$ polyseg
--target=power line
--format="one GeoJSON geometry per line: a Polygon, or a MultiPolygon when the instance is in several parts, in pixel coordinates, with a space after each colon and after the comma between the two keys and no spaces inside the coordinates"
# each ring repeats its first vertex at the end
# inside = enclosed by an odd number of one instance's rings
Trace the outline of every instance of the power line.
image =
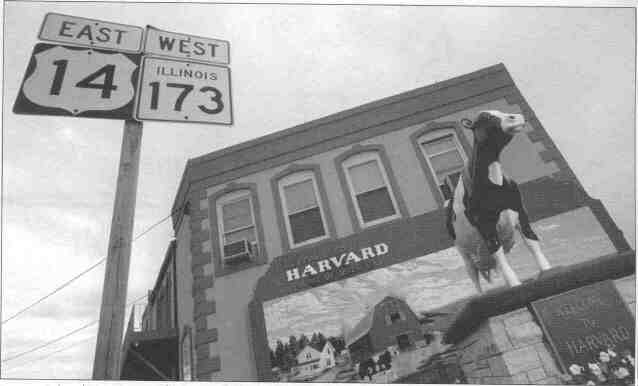
{"type": "Polygon", "coordinates": [[[42,297],[35,302],[19,311],[7,319],[2,321],[2,325],[22,314],[32,308],[61,290],[67,286],[80,277],[87,273],[101,264],[107,259],[103,258],[87,269],[75,276],[71,279],[64,283],[48,294],[42,297]]]}
{"type": "MultiPolygon", "coordinates": [[[[64,335],[47,342],[46,342],[41,345],[10,357],[2,360],[1,363],[4,363],[18,358],[48,346],[61,340],[66,338],[95,324],[99,322],[99,320],[95,320],[78,328],[64,335]]],[[[127,306],[134,304],[148,295],[144,295],[128,303],[127,306]]]]}
{"type": "Polygon", "coordinates": [[[83,343],[89,340],[94,339],[94,336],[89,336],[89,337],[76,342],[61,349],[53,352],[46,355],[30,361],[24,363],[16,367],[6,370],[4,371],[13,371],[17,369],[23,368],[25,366],[48,358],[56,354],[67,350],[79,345],[81,343],[83,343]]]}
{"type": "MultiPolygon", "coordinates": [[[[64,283],[48,294],[42,297],[1,322],[3,325],[13,319],[34,307],[45,300],[69,285],[76,280],[82,276],[95,268],[106,261],[106,257],[105,257],[95,263],[90,267],[75,276],[71,279],[64,283]]],[[[131,243],[135,242],[137,240],[153,229],[157,226],[164,222],[183,207],[183,205],[181,205],[170,213],[170,214],[152,225],[138,235],[134,237],[131,243]]]]}

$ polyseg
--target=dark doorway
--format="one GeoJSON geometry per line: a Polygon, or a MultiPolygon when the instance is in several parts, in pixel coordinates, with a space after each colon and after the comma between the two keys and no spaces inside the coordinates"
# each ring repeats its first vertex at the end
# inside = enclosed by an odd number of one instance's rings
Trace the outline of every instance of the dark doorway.
{"type": "Polygon", "coordinates": [[[404,350],[410,348],[411,344],[409,337],[407,334],[401,334],[396,337],[398,346],[400,350],[404,350]]]}

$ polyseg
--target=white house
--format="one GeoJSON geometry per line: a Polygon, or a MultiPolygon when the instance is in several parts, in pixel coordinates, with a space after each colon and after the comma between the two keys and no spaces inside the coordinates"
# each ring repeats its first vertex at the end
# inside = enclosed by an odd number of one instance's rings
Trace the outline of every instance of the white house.
{"type": "Polygon", "coordinates": [[[297,354],[297,365],[293,367],[292,372],[294,375],[295,380],[302,380],[320,374],[325,370],[335,366],[335,349],[328,340],[322,347],[314,344],[309,344],[297,354]]]}

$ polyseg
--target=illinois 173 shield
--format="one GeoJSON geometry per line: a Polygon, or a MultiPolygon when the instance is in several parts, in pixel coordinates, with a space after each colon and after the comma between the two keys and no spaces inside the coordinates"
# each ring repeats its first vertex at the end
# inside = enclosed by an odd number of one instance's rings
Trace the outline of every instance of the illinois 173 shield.
{"type": "Polygon", "coordinates": [[[21,88],[13,108],[13,113],[22,114],[56,115],[80,117],[119,119],[132,119],[139,64],[141,55],[41,43],[36,45],[27,68],[21,88]]]}

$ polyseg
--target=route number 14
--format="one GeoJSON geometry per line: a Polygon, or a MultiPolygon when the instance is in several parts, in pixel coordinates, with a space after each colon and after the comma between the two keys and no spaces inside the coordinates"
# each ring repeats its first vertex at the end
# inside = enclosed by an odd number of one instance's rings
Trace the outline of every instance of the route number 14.
{"type": "MultiPolygon", "coordinates": [[[[111,92],[118,89],[114,84],[115,65],[110,64],[103,67],[79,81],[75,85],[75,87],[82,88],[97,89],[101,90],[101,99],[107,99],[111,97],[111,92]],[[104,83],[90,83],[102,76],[104,76],[104,83]]],[[[60,95],[61,90],[68,63],[68,60],[63,59],[54,61],[53,64],[56,68],[49,94],[52,95],[60,95]]]]}

